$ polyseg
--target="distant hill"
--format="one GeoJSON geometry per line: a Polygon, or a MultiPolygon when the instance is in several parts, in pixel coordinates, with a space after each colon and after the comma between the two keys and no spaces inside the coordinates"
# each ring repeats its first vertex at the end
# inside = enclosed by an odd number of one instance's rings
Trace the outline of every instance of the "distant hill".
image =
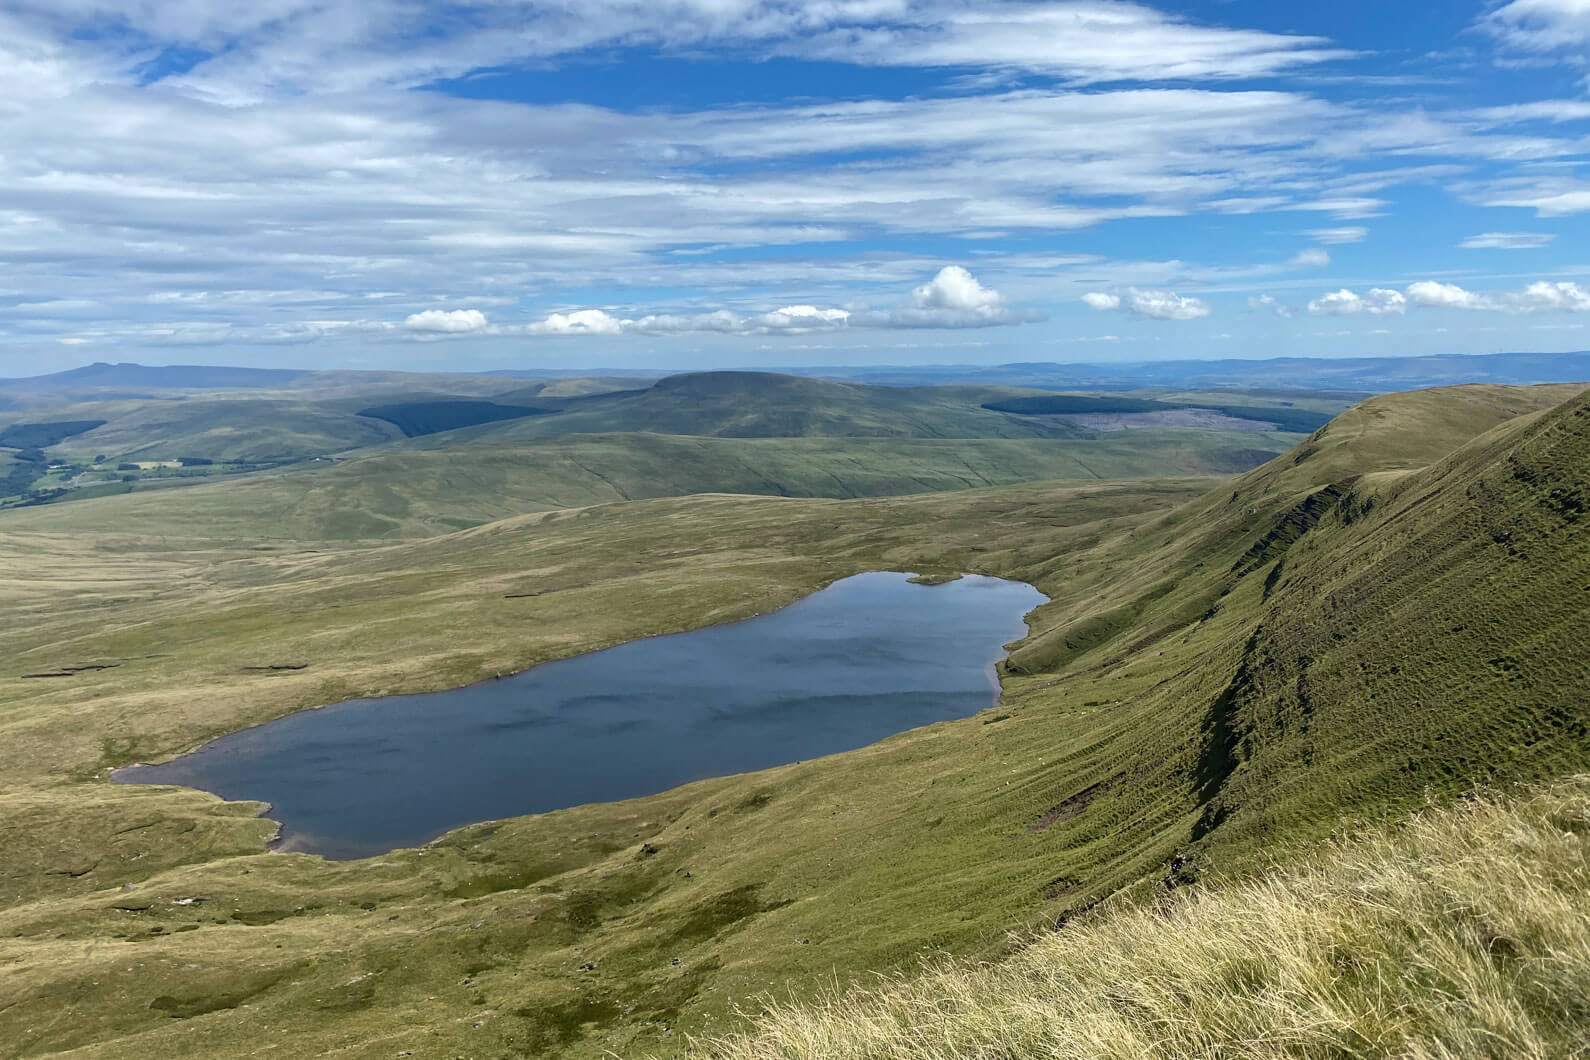
{"type": "MultiPolygon", "coordinates": [[[[784,376],[884,386],[978,386],[1068,390],[1166,388],[1291,392],[1309,390],[1349,400],[1398,390],[1485,382],[1514,385],[1590,381],[1590,351],[1581,352],[1350,358],[1287,357],[1256,360],[1170,360],[1107,364],[1035,362],[996,365],[848,366],[800,367],[741,373],[747,376],[784,376]]],[[[561,397],[610,390],[641,390],[663,375],[680,380],[726,373],[643,370],[533,369],[462,373],[432,373],[244,368],[196,365],[160,366],[101,362],[48,375],[0,380],[0,396],[95,390],[141,394],[158,390],[311,387],[321,391],[378,386],[459,393],[461,387],[482,398],[511,393],[510,404],[542,389],[561,397]],[[547,385],[512,388],[515,381],[549,381],[547,385]]],[[[720,380],[710,385],[721,390],[728,386],[720,380]]]]}
{"type": "Polygon", "coordinates": [[[87,366],[51,374],[23,378],[0,379],[0,390],[34,393],[100,388],[116,390],[270,388],[286,386],[306,374],[303,370],[191,365],[147,366],[129,362],[119,363],[96,362],[87,366]]]}
{"type": "Polygon", "coordinates": [[[1493,383],[1513,385],[1590,381],[1590,352],[1355,358],[1276,358],[1260,360],[1172,360],[1102,365],[1082,363],[1016,363],[993,366],[849,367],[802,368],[795,371],[816,377],[888,385],[978,384],[1065,390],[1159,388],[1212,388],[1335,391],[1345,398],[1419,388],[1476,383],[1493,383]]]}
{"type": "Polygon", "coordinates": [[[1064,422],[1024,417],[981,407],[982,403],[1016,395],[1006,389],[965,387],[904,388],[837,382],[779,373],[730,371],[680,374],[666,377],[648,388],[536,403],[562,414],[457,432],[457,438],[527,439],[579,433],[643,432],[682,435],[750,438],[757,437],[1063,438],[1088,436],[1089,431],[1064,422]]]}
{"type": "Polygon", "coordinates": [[[372,407],[361,410],[359,416],[383,420],[396,426],[408,437],[428,435],[481,424],[525,417],[549,414],[554,410],[502,404],[486,401],[446,400],[441,401],[416,402],[372,407]]]}

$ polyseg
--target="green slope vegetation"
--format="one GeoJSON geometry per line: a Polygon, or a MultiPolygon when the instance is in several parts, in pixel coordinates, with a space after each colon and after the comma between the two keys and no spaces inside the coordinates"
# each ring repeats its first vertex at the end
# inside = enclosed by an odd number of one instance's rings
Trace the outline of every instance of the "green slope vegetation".
{"type": "Polygon", "coordinates": [[[1183,481],[1011,487],[889,499],[833,500],[709,496],[641,501],[522,516],[450,535],[378,546],[172,546],[135,533],[16,530],[0,538],[0,608],[10,629],[8,672],[64,674],[0,685],[0,1040],[19,1055],[66,1049],[123,1057],[344,1050],[355,1055],[678,1054],[683,1034],[733,1030],[735,1005],[767,989],[809,997],[826,985],[913,965],[923,951],[998,956],[1013,928],[1049,928],[1109,901],[1160,899],[1335,830],[1345,814],[1383,815],[1493,782],[1549,778],[1582,769],[1590,750],[1584,712],[1590,668],[1583,623],[1590,400],[1563,390],[1482,388],[1378,398],[1338,419],[1281,459],[1212,489],[1183,481]],[[440,688],[618,641],[762,612],[836,577],[878,567],[1027,578],[1051,597],[1005,668],[1003,705],[975,718],[914,730],[858,752],[693,785],[662,796],[465,828],[426,848],[348,864],[260,852],[270,824],[196,792],[107,786],[106,767],[175,754],[218,733],[349,696],[440,688]]]}
{"type": "Polygon", "coordinates": [[[406,437],[428,435],[486,423],[529,416],[548,414],[546,410],[482,401],[448,400],[434,400],[372,407],[360,410],[359,416],[379,419],[397,426],[406,437]]]}
{"type": "Polygon", "coordinates": [[[526,443],[482,442],[431,450],[379,451],[344,461],[187,487],[179,494],[147,492],[11,512],[3,524],[14,529],[91,530],[113,527],[130,532],[230,540],[321,540],[433,536],[516,514],[626,500],[716,492],[834,498],[898,495],[1045,480],[1118,479],[1243,471],[1282,450],[1297,436],[1268,433],[1141,431],[1096,439],[721,439],[648,434],[578,435],[526,443]]]}
{"type": "Polygon", "coordinates": [[[667,434],[731,437],[864,437],[985,438],[1082,437],[1089,432],[1062,422],[1040,420],[982,408],[982,403],[1021,392],[993,388],[957,387],[920,387],[898,388],[842,383],[764,372],[707,372],[671,376],[640,392],[622,392],[570,400],[558,415],[457,431],[457,438],[528,439],[560,434],[644,431],[667,434]]]}
{"type": "Polygon", "coordinates": [[[916,1060],[921,1057],[1191,1059],[1225,1055],[1264,1058],[1308,1056],[1565,1057],[1582,1054],[1590,1015],[1590,781],[1582,777],[1531,796],[1472,802],[1338,842],[1281,873],[1185,897],[1185,893],[1035,939],[1012,958],[993,967],[941,964],[920,977],[804,1008],[770,998],[758,1034],[702,1044],[701,1054],[725,1060],[916,1060]]]}
{"type": "Polygon", "coordinates": [[[172,460],[188,454],[218,461],[275,463],[328,454],[403,437],[401,430],[378,419],[357,417],[353,411],[307,397],[243,396],[201,396],[178,400],[153,400],[98,403],[69,406],[73,412],[83,410],[104,421],[104,425],[72,437],[59,445],[59,452],[70,459],[87,460],[102,454],[115,461],[172,460]]]}
{"type": "Polygon", "coordinates": [[[1056,394],[1008,398],[984,403],[983,408],[1029,416],[1059,416],[1110,413],[1132,413],[1179,410],[1193,408],[1215,411],[1231,417],[1274,424],[1280,430],[1308,432],[1324,425],[1332,417],[1322,412],[1281,405],[1245,404],[1227,404],[1205,400],[1182,402],[1114,396],[1056,394]]]}

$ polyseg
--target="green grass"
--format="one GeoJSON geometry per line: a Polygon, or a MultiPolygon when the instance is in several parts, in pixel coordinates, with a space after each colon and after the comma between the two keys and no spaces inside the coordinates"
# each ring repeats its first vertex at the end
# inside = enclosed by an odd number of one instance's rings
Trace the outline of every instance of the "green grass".
{"type": "Polygon", "coordinates": [[[617,501],[713,492],[839,498],[912,494],[1044,480],[1100,480],[1222,473],[1246,469],[1285,449],[1298,436],[1233,432],[1137,431],[1094,439],[717,439],[644,434],[567,436],[538,443],[478,443],[431,449],[379,451],[332,464],[302,467],[194,486],[177,501],[168,492],[61,504],[12,515],[5,524],[15,529],[91,530],[112,526],[127,532],[226,539],[341,540],[434,536],[513,515],[617,501]]]}
{"type": "Polygon", "coordinates": [[[1533,794],[1474,800],[1340,840],[1259,880],[1222,883],[1190,896],[1175,892],[1034,938],[997,965],[939,963],[922,974],[806,1007],[769,997],[753,1034],[700,1043],[700,1055],[720,1060],[910,1060],[962,1058],[985,1060],[1144,1058],[1405,1056],[1469,1058],[1566,1057],[1583,1054],[1590,1022],[1590,779],[1582,777],[1533,794]]]}
{"type": "Polygon", "coordinates": [[[621,392],[574,400],[559,414],[464,429],[454,433],[458,441],[489,438],[498,441],[548,438],[555,435],[644,431],[663,434],[748,438],[761,437],[1065,438],[1089,436],[1087,431],[1064,423],[1040,420],[984,409],[981,403],[1024,392],[995,388],[957,387],[878,387],[759,372],[708,372],[670,376],[641,392],[621,392]]]}
{"type": "MultiPolygon", "coordinates": [[[[0,596],[9,674],[114,667],[0,684],[0,1051],[138,1057],[346,1051],[355,1055],[678,1054],[687,1034],[720,1036],[742,1026],[736,1007],[769,989],[800,1001],[941,952],[988,959],[1010,953],[1010,933],[1049,928],[1100,903],[1150,900],[1263,867],[1274,852],[1330,835],[1346,816],[1394,814],[1475,788],[1582,772],[1590,747],[1583,716],[1590,666],[1580,619],[1590,566],[1582,522],[1590,471],[1590,402],[1566,390],[1484,387],[1375,398],[1282,458],[1234,480],[1025,485],[905,497],[841,500],[701,495],[523,515],[443,536],[381,544],[262,543],[256,531],[221,540],[120,529],[108,498],[97,530],[23,527],[39,510],[0,515],[0,596]],[[836,578],[866,569],[989,573],[1029,580],[1050,596],[1005,668],[1002,706],[977,717],[911,731],[857,752],[689,786],[653,797],[465,828],[424,849],[349,864],[261,852],[271,824],[195,791],[107,785],[106,768],[176,754],[216,734],[345,697],[441,688],[633,638],[762,613],[836,578]],[[262,676],[245,668],[282,662],[307,668],[262,676]]],[[[164,497],[176,512],[196,488],[164,497]]]]}

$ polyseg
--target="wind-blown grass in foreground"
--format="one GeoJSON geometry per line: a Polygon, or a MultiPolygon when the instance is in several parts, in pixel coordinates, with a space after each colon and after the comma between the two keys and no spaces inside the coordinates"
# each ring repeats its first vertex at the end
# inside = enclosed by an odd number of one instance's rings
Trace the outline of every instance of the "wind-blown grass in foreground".
{"type": "Polygon", "coordinates": [[[1253,881],[1218,886],[1185,898],[1173,891],[1152,907],[1124,907],[1042,937],[999,964],[939,964],[913,980],[891,980],[877,990],[835,997],[815,1007],[771,1003],[750,1035],[701,1043],[702,1054],[722,1060],[940,1058],[1342,1057],[1349,1056],[1557,1058],[1590,1055],[1590,777],[1579,777],[1525,797],[1470,800],[1450,809],[1425,811],[1410,821],[1328,844],[1304,863],[1253,881]]]}

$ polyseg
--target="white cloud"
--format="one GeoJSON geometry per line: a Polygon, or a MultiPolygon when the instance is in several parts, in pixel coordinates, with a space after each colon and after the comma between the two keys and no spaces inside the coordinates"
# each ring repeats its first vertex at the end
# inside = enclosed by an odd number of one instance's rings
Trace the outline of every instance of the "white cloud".
{"type": "Polygon", "coordinates": [[[1575,61],[1583,61],[1583,48],[1590,43],[1590,3],[1585,0],[1512,0],[1502,4],[1481,19],[1480,25],[1507,47],[1518,51],[1541,54],[1573,50],[1575,61]]]}
{"type": "Polygon", "coordinates": [[[1373,288],[1361,296],[1349,289],[1342,289],[1309,302],[1307,308],[1310,314],[1318,316],[1341,316],[1365,313],[1376,315],[1399,314],[1405,312],[1407,299],[1401,292],[1382,288],[1373,288]]]}
{"type": "Polygon", "coordinates": [[[1309,302],[1308,309],[1312,315],[1341,316],[1365,313],[1372,315],[1402,314],[1410,307],[1498,312],[1516,315],[1555,312],[1590,312],[1590,288],[1571,281],[1537,281],[1518,291],[1476,292],[1448,282],[1425,280],[1409,284],[1402,292],[1377,287],[1361,295],[1345,288],[1309,302]]]}
{"type": "Polygon", "coordinates": [[[1130,288],[1125,304],[1126,309],[1135,314],[1155,319],[1182,321],[1208,316],[1211,310],[1207,303],[1194,297],[1184,297],[1169,291],[1130,288]]]}
{"type": "Polygon", "coordinates": [[[1406,288],[1406,298],[1411,304],[1424,307],[1445,308],[1480,308],[1476,296],[1457,285],[1434,281],[1417,281],[1406,288]]]}
{"type": "Polygon", "coordinates": [[[914,308],[978,312],[995,309],[1001,305],[1002,297],[998,292],[984,286],[962,266],[946,266],[928,283],[914,289],[911,298],[914,308]]]}
{"type": "Polygon", "coordinates": [[[1331,259],[1328,252],[1319,248],[1309,248],[1299,252],[1288,261],[1288,265],[1296,267],[1313,268],[1324,267],[1330,264],[1331,259]]]}
{"type": "Polygon", "coordinates": [[[822,309],[809,305],[792,305],[764,314],[756,319],[759,328],[770,331],[800,331],[842,326],[848,321],[850,314],[847,310],[834,308],[822,309]]]}
{"type": "Polygon", "coordinates": [[[480,331],[488,326],[487,318],[478,309],[442,310],[431,309],[409,315],[404,321],[404,327],[412,331],[443,333],[464,333],[480,331]]]}
{"type": "MultiPolygon", "coordinates": [[[[1492,186],[1472,193],[1558,216],[1590,208],[1590,189],[1562,164],[1585,151],[1573,100],[1477,110],[1310,93],[1311,82],[1236,84],[1237,79],[1310,69],[1333,50],[1314,38],[1230,28],[1112,0],[589,0],[462,0],[436,25],[401,0],[15,0],[0,15],[0,269],[18,295],[0,308],[6,330],[35,342],[124,327],[128,346],[223,333],[232,341],[390,342],[405,337],[512,335],[500,309],[530,292],[550,305],[604,305],[617,289],[644,306],[648,287],[721,312],[623,316],[559,324],[577,335],[607,326],[736,334],[847,327],[968,327],[1015,323],[1038,316],[1001,300],[952,304],[944,284],[925,303],[906,293],[939,263],[874,247],[973,237],[1004,255],[976,268],[1018,302],[1058,289],[1053,278],[1010,278],[1016,241],[1121,220],[1309,210],[1352,219],[1391,208],[1393,187],[1458,187],[1454,173],[1481,158],[1492,186]],[[580,104],[534,105],[393,89],[502,65],[619,46],[655,49],[709,64],[714,57],[825,56],[877,64],[934,62],[975,75],[1038,71],[1005,90],[948,83],[916,97],[694,109],[669,101],[644,114],[580,104]],[[97,307],[22,316],[18,303],[46,305],[71,298],[97,307]],[[211,56],[186,71],[159,76],[170,53],[211,56]],[[378,291],[387,334],[358,323],[378,291]],[[472,309],[491,321],[400,322],[472,309]],[[310,328],[284,326],[288,313],[322,322],[310,328]],[[113,22],[116,34],[72,31],[113,22]]],[[[1085,282],[1113,291],[1229,287],[1236,265],[1120,261],[1085,282]]],[[[1183,316],[1197,307],[1145,299],[1125,310],[1183,316]]],[[[1319,243],[1344,242],[1361,227],[1312,229],[1319,243]]]]}
{"type": "MultiPolygon", "coordinates": [[[[124,47],[127,65],[142,64],[166,45],[209,53],[190,69],[164,77],[163,82],[223,102],[250,102],[314,92],[356,92],[381,87],[411,87],[485,68],[503,67],[614,46],[639,46],[679,52],[728,47],[759,57],[789,55],[867,65],[953,67],[987,71],[1036,71],[1075,82],[1264,78],[1350,55],[1322,38],[1207,25],[1123,0],[1014,0],[974,5],[955,0],[823,0],[817,3],[782,0],[586,0],[576,3],[535,0],[461,0],[428,24],[416,25],[415,8],[402,0],[272,0],[246,5],[217,0],[56,0],[17,0],[30,25],[44,24],[70,42],[73,30],[116,23],[121,36],[144,47],[124,47]]],[[[30,51],[36,64],[60,63],[55,48],[30,51]]]]}
{"type": "Polygon", "coordinates": [[[618,334],[625,330],[625,322],[601,310],[590,309],[563,313],[552,313],[542,321],[528,326],[527,332],[533,334],[561,334],[606,335],[618,334]]]}
{"type": "Polygon", "coordinates": [[[1138,4],[1104,0],[1061,2],[1032,1],[971,5],[944,3],[872,5],[873,12],[893,7],[902,15],[870,27],[837,27],[808,40],[795,40],[780,50],[824,58],[879,65],[1004,67],[1058,74],[1075,81],[1146,80],[1259,77],[1351,55],[1321,38],[1209,27],[1138,4]]]}
{"type": "Polygon", "coordinates": [[[1548,246],[1557,236],[1553,233],[1498,232],[1491,232],[1474,235],[1466,238],[1459,244],[1459,248],[1472,249],[1535,249],[1548,246]]]}
{"type": "Polygon", "coordinates": [[[1513,314],[1526,314],[1546,312],[1590,312],[1590,289],[1574,282],[1536,282],[1519,291],[1503,292],[1473,292],[1453,284],[1431,281],[1418,281],[1407,288],[1408,301],[1412,304],[1425,307],[1496,311],[1513,314]]]}
{"type": "Polygon", "coordinates": [[[1081,296],[1081,300],[1095,310],[1104,311],[1119,309],[1125,312],[1153,319],[1172,321],[1183,321],[1201,318],[1210,315],[1211,309],[1206,302],[1198,298],[1181,296],[1171,291],[1129,287],[1124,296],[1092,291],[1081,296]]]}
{"type": "Polygon", "coordinates": [[[1345,226],[1341,227],[1314,229],[1306,232],[1320,243],[1328,245],[1349,244],[1362,242],[1367,238],[1368,228],[1361,226],[1345,226]]]}
{"type": "Polygon", "coordinates": [[[1008,307],[1001,293],[983,285],[962,266],[946,266],[928,283],[915,288],[904,304],[879,311],[865,311],[852,314],[850,322],[855,326],[890,328],[973,328],[1031,322],[1043,318],[1034,310],[1016,310],[1008,307]]]}
{"type": "Polygon", "coordinates": [[[1280,317],[1289,318],[1292,314],[1291,308],[1285,304],[1280,302],[1273,296],[1267,294],[1258,296],[1249,297],[1247,301],[1249,308],[1257,310],[1267,310],[1280,317]]]}
{"type": "Polygon", "coordinates": [[[790,305],[764,313],[745,315],[722,309],[700,314],[655,314],[632,318],[615,316],[604,310],[590,309],[551,314],[543,320],[517,329],[503,329],[504,333],[519,332],[540,335],[611,335],[632,334],[673,335],[693,333],[749,334],[798,334],[852,327],[890,329],[929,328],[957,329],[1009,325],[1042,319],[1035,311],[1011,309],[998,291],[984,285],[962,266],[945,266],[929,282],[913,289],[907,299],[899,305],[878,309],[821,308],[810,304],[790,305]]]}

